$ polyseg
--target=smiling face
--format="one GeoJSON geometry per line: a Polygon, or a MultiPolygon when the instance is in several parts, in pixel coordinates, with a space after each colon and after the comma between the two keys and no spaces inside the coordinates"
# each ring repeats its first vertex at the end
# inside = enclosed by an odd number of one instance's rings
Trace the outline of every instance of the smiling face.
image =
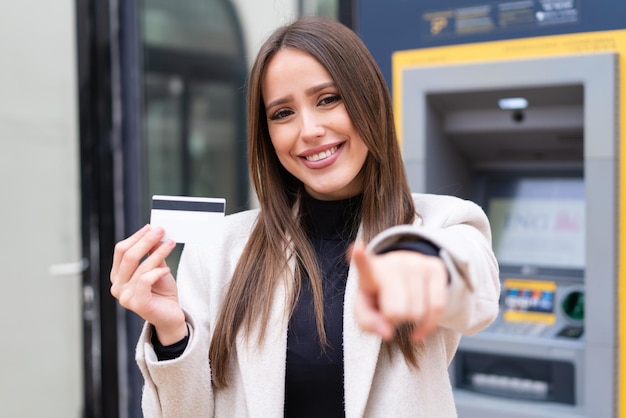
{"type": "Polygon", "coordinates": [[[279,160],[286,170],[303,183],[306,191],[312,196],[321,200],[335,200],[351,197],[362,192],[363,188],[362,179],[359,174],[368,154],[368,149],[353,125],[337,87],[325,67],[309,54],[292,48],[285,48],[276,53],[267,65],[262,82],[262,89],[269,133],[274,148],[279,160]]]}

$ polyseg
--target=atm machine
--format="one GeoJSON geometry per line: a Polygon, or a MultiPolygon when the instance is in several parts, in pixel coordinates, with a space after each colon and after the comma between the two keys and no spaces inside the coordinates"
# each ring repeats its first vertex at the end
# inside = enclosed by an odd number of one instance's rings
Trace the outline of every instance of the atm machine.
{"type": "Polygon", "coordinates": [[[499,317],[488,329],[474,336],[464,336],[450,369],[459,415],[465,418],[616,417],[617,333],[616,307],[618,220],[618,59],[615,53],[603,52],[433,65],[404,66],[396,75],[401,75],[401,93],[395,95],[405,163],[413,191],[455,195],[475,201],[483,207],[491,222],[493,246],[499,262],[502,292],[499,317]]]}

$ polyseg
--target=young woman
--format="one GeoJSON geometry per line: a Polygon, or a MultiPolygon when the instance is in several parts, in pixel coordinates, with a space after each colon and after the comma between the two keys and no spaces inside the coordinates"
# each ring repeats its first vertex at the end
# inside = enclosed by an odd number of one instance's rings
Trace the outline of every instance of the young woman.
{"type": "Polygon", "coordinates": [[[122,305],[147,320],[137,348],[137,360],[145,379],[143,402],[145,416],[192,417],[450,417],[456,415],[447,369],[462,333],[477,333],[497,316],[499,291],[498,268],[491,249],[488,220],[477,205],[458,198],[410,193],[395,133],[391,105],[384,79],[365,46],[353,32],[335,21],[306,17],[277,30],[261,48],[249,77],[248,106],[249,163],[260,208],[225,217],[223,233],[206,246],[185,246],[176,283],[164,261],[175,243],[159,243],[165,231],[148,225],[116,246],[111,275],[112,293],[122,305]]]}

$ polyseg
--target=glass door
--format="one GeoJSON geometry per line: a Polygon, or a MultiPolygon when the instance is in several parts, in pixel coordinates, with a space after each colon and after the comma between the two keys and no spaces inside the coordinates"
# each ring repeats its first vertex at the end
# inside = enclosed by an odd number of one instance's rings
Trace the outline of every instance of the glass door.
{"type": "Polygon", "coordinates": [[[246,156],[244,91],[246,72],[242,34],[231,2],[220,0],[184,0],[175,4],[168,0],[145,0],[142,13],[144,56],[144,114],[145,192],[144,199],[146,214],[150,206],[150,199],[153,194],[169,194],[226,198],[228,213],[243,209],[247,206],[249,189],[246,156]]]}

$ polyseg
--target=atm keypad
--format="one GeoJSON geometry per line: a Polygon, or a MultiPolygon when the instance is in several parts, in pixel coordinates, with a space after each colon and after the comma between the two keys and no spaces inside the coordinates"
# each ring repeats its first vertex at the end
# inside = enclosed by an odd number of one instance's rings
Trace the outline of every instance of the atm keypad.
{"type": "Polygon", "coordinates": [[[492,327],[493,332],[502,333],[514,335],[520,335],[536,337],[540,337],[546,335],[552,327],[552,326],[546,324],[538,323],[523,322],[511,323],[507,323],[503,322],[492,327]]]}

